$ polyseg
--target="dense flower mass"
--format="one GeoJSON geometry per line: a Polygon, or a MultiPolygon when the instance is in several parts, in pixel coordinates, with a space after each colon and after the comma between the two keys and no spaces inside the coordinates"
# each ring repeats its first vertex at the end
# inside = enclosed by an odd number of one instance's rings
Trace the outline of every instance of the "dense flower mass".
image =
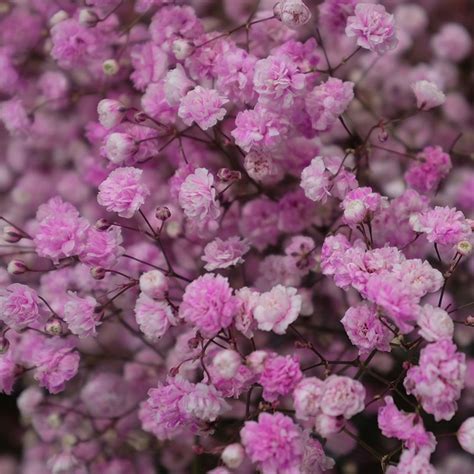
{"type": "Polygon", "coordinates": [[[474,449],[473,357],[474,103],[472,89],[472,0],[49,0],[0,1],[0,424],[0,472],[32,474],[304,474],[368,472],[394,474],[471,474],[474,449]]]}

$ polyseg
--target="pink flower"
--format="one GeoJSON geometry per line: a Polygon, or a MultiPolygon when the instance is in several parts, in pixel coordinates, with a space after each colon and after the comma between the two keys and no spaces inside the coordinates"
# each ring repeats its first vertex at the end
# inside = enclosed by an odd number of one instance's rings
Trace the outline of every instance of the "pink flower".
{"type": "Polygon", "coordinates": [[[344,416],[347,420],[363,410],[365,406],[365,390],[363,385],[358,381],[345,376],[331,375],[324,382],[323,393],[320,400],[321,406],[321,411],[325,414],[332,417],[344,416]]]}
{"type": "Polygon", "coordinates": [[[305,430],[303,434],[304,436],[304,453],[301,468],[301,474],[313,474],[322,472],[331,469],[335,466],[335,460],[326,456],[321,442],[314,438],[310,430],[305,430]]]}
{"type": "Polygon", "coordinates": [[[296,28],[309,22],[311,18],[311,13],[307,6],[303,2],[302,0],[282,0],[274,6],[274,14],[282,23],[291,28],[296,28]]]}
{"type": "Polygon", "coordinates": [[[108,159],[114,164],[119,165],[131,159],[138,149],[138,145],[132,134],[115,132],[108,135],[105,145],[105,153],[108,159]]]}
{"type": "Polygon", "coordinates": [[[274,402],[280,397],[290,394],[303,377],[298,360],[292,356],[284,356],[272,355],[267,357],[264,363],[263,371],[260,376],[259,381],[263,388],[263,398],[269,402],[274,402]]]}
{"type": "Polygon", "coordinates": [[[275,184],[283,178],[283,170],[281,166],[277,161],[273,160],[271,154],[262,150],[252,150],[245,156],[244,163],[244,167],[250,177],[256,181],[269,185],[275,184]]]}
{"type": "Polygon", "coordinates": [[[417,107],[422,110],[429,110],[435,107],[442,105],[446,100],[446,96],[438,87],[435,83],[425,80],[420,80],[411,85],[413,91],[415,95],[417,102],[417,107]]]}
{"type": "Polygon", "coordinates": [[[444,309],[426,304],[420,308],[417,319],[417,323],[420,329],[419,333],[426,341],[433,342],[443,339],[452,339],[454,331],[454,325],[453,321],[449,315],[444,309]]]}
{"type": "Polygon", "coordinates": [[[11,284],[5,288],[0,296],[0,320],[13,329],[18,331],[34,324],[40,319],[40,300],[35,290],[23,284],[11,284]]]}
{"type": "Polygon", "coordinates": [[[221,330],[228,327],[232,322],[238,309],[238,301],[232,294],[232,290],[227,279],[219,275],[208,274],[199,277],[187,286],[180,307],[180,315],[189,323],[195,326],[201,333],[204,337],[213,337],[221,330]]]}
{"type": "Polygon", "coordinates": [[[456,62],[460,62],[469,55],[472,47],[472,40],[468,32],[465,27],[458,23],[445,23],[439,32],[431,38],[431,46],[436,56],[441,59],[456,62]]]}
{"type": "Polygon", "coordinates": [[[305,86],[305,75],[300,73],[295,65],[283,57],[274,56],[270,56],[256,62],[253,81],[255,90],[259,95],[259,100],[263,103],[271,103],[276,100],[282,107],[287,108],[293,104],[294,98],[305,86]]]}
{"type": "Polygon", "coordinates": [[[126,109],[119,101],[111,99],[103,99],[98,103],[97,110],[98,116],[100,124],[104,127],[108,129],[113,128],[121,122],[125,115],[126,109]]]}
{"type": "Polygon", "coordinates": [[[301,298],[297,293],[296,288],[277,285],[267,292],[260,295],[257,305],[254,310],[254,316],[259,329],[266,331],[272,331],[278,334],[284,334],[290,324],[296,320],[300,312],[302,303],[301,298]]]}
{"type": "Polygon", "coordinates": [[[436,445],[436,439],[432,433],[426,432],[421,417],[415,413],[408,413],[400,411],[395,405],[392,397],[386,396],[384,400],[386,404],[379,408],[377,422],[384,436],[391,438],[396,438],[403,441],[406,448],[419,450],[426,449],[430,452],[434,452],[436,445]]]}
{"type": "Polygon", "coordinates": [[[190,418],[208,422],[211,422],[216,420],[218,416],[227,411],[229,407],[228,405],[219,393],[214,386],[201,383],[194,385],[191,390],[187,392],[179,402],[180,410],[190,418]]]}
{"type": "Polygon", "coordinates": [[[281,141],[287,130],[288,124],[284,117],[267,110],[259,104],[252,110],[245,110],[238,113],[235,122],[236,128],[230,133],[234,138],[237,145],[247,152],[258,146],[262,147],[270,147],[281,141]]]}
{"type": "Polygon", "coordinates": [[[383,324],[378,316],[376,308],[372,305],[363,302],[355,306],[349,308],[345,314],[341,321],[348,336],[351,341],[358,348],[360,356],[367,355],[375,349],[381,351],[390,352],[390,342],[393,336],[389,329],[383,324]]]}
{"type": "Polygon", "coordinates": [[[211,89],[206,89],[200,86],[196,86],[193,90],[190,91],[181,99],[178,114],[186,125],[191,125],[194,121],[201,129],[206,130],[216,125],[218,121],[222,120],[226,114],[226,109],[222,106],[228,102],[227,98],[219,95],[218,91],[211,89]]]}
{"type": "Polygon", "coordinates": [[[464,385],[464,379],[466,370],[465,355],[457,352],[455,344],[446,338],[428,345],[422,349],[418,366],[413,366],[408,371],[404,383],[407,393],[412,394],[417,398],[426,412],[434,415],[436,421],[449,420],[453,417],[457,408],[457,403],[464,385]]]}
{"type": "Polygon", "coordinates": [[[316,264],[315,253],[316,244],[312,238],[304,236],[294,236],[285,248],[285,254],[290,257],[296,271],[301,272],[302,275],[307,274],[310,270],[314,268],[316,264]]]}
{"type": "Polygon", "coordinates": [[[124,248],[121,246],[123,238],[122,240],[121,228],[113,226],[104,231],[99,231],[93,228],[89,228],[87,231],[87,237],[83,251],[79,256],[80,260],[87,265],[103,267],[104,268],[110,268],[116,263],[118,258],[124,253],[124,248]]]}
{"type": "Polygon", "coordinates": [[[24,136],[29,132],[32,124],[25,108],[21,100],[16,98],[11,99],[11,100],[0,102],[0,120],[11,135],[16,136],[24,136]]]}
{"type": "Polygon", "coordinates": [[[293,397],[296,414],[296,417],[301,420],[306,420],[309,418],[315,417],[320,412],[321,406],[321,399],[324,388],[324,382],[316,377],[305,377],[298,383],[293,392],[293,397]]]}
{"type": "Polygon", "coordinates": [[[199,223],[203,223],[209,220],[214,220],[218,218],[221,212],[219,203],[216,197],[216,190],[214,186],[214,177],[206,168],[198,168],[192,173],[188,175],[182,184],[179,191],[179,202],[187,218],[197,221],[199,223]]]}
{"type": "Polygon", "coordinates": [[[396,467],[391,466],[386,470],[387,474],[426,474],[436,474],[438,471],[429,463],[429,451],[424,450],[420,451],[413,449],[409,449],[402,452],[399,463],[396,467]]]}
{"type": "Polygon", "coordinates": [[[39,256],[50,258],[56,263],[62,258],[79,255],[84,251],[85,241],[89,225],[86,220],[80,217],[78,212],[74,206],[64,201],[58,196],[50,199],[46,204],[41,205],[38,209],[36,216],[38,224],[34,238],[37,252],[39,256]]]}
{"type": "Polygon", "coordinates": [[[256,463],[262,474],[273,474],[277,473],[286,474],[297,474],[302,460],[303,452],[302,434],[300,430],[293,422],[290,418],[280,413],[268,414],[270,413],[261,413],[257,421],[246,421],[240,432],[242,443],[248,456],[253,463],[256,463]]]}
{"type": "Polygon", "coordinates": [[[149,298],[161,300],[165,298],[168,291],[168,280],[164,273],[159,270],[152,270],[143,273],[140,277],[139,282],[140,289],[142,293],[148,296],[149,298]]]}
{"type": "Polygon", "coordinates": [[[417,155],[418,161],[412,163],[405,175],[405,179],[410,186],[421,193],[427,193],[436,190],[441,180],[447,177],[452,167],[450,156],[441,149],[441,147],[426,147],[417,155]]]}
{"type": "Polygon", "coordinates": [[[226,466],[232,469],[238,468],[243,462],[245,457],[245,453],[243,448],[241,444],[237,443],[233,443],[226,446],[223,451],[221,457],[222,460],[226,466]]]}
{"type": "Polygon", "coordinates": [[[468,238],[472,232],[471,227],[469,223],[462,212],[458,211],[454,208],[437,206],[433,209],[410,215],[410,224],[413,230],[418,233],[425,233],[428,241],[442,245],[453,246],[468,238]]]}
{"type": "Polygon", "coordinates": [[[107,178],[99,186],[99,192],[97,198],[98,203],[106,208],[107,212],[116,212],[120,216],[126,218],[130,218],[138,211],[145,201],[145,199],[150,193],[149,188],[140,181],[143,171],[139,169],[131,167],[123,167],[112,171],[107,178]]]}
{"type": "Polygon", "coordinates": [[[82,337],[96,336],[96,328],[100,323],[100,307],[95,299],[91,296],[87,296],[84,298],[78,297],[76,293],[72,292],[69,292],[67,301],[64,306],[64,319],[67,324],[70,331],[77,336],[82,337]]]}
{"type": "Polygon", "coordinates": [[[348,18],[345,32],[348,37],[357,37],[357,46],[370,50],[379,54],[383,54],[395,48],[398,42],[395,28],[393,15],[387,13],[384,6],[365,3],[358,3],[355,8],[355,15],[348,18]]]}
{"type": "Polygon", "coordinates": [[[470,417],[463,422],[458,430],[457,435],[458,442],[465,451],[471,454],[474,454],[474,417],[470,417]]]}
{"type": "Polygon", "coordinates": [[[384,201],[381,195],[375,192],[369,187],[359,187],[349,192],[346,196],[341,204],[341,208],[344,210],[343,218],[344,222],[350,226],[354,226],[362,222],[368,216],[372,215],[381,208],[384,201]]]}
{"type": "Polygon", "coordinates": [[[148,399],[141,403],[139,412],[139,416],[143,430],[153,433],[159,440],[172,439],[182,434],[187,427],[189,420],[188,415],[182,411],[180,404],[185,395],[191,392],[193,387],[191,383],[180,377],[169,378],[166,384],[161,384],[156,388],[149,390],[148,395],[148,399]]]}
{"type": "Polygon", "coordinates": [[[257,328],[257,324],[254,317],[254,311],[258,303],[260,294],[256,291],[254,291],[246,287],[243,287],[237,291],[235,295],[239,303],[239,308],[235,318],[235,328],[242,333],[245,337],[249,338],[253,337],[254,332],[257,328]]]}
{"type": "Polygon", "coordinates": [[[141,330],[150,341],[155,341],[161,338],[172,325],[177,324],[171,307],[166,301],[157,301],[151,298],[144,293],[140,293],[135,306],[135,318],[141,330]]]}
{"type": "Polygon", "coordinates": [[[204,253],[202,260],[206,262],[205,269],[208,271],[212,271],[221,267],[221,269],[236,265],[243,262],[243,257],[250,249],[249,245],[239,237],[235,236],[224,240],[217,238],[213,241],[207,244],[204,249],[204,253]]]}
{"type": "Polygon", "coordinates": [[[330,180],[331,176],[329,172],[327,171],[322,157],[318,156],[313,159],[309,165],[301,172],[301,186],[305,192],[305,196],[314,201],[326,202],[328,197],[331,195],[329,190],[330,186],[330,180]]]}
{"type": "Polygon", "coordinates": [[[164,83],[163,88],[164,94],[167,101],[171,106],[177,106],[181,100],[193,87],[194,83],[188,77],[182,65],[181,64],[177,64],[175,69],[170,70],[163,79],[164,83]]]}
{"type": "Polygon", "coordinates": [[[237,373],[242,363],[241,357],[237,352],[233,350],[228,349],[219,351],[214,357],[212,362],[213,366],[222,378],[226,379],[230,379],[234,377],[237,373]]]}
{"type": "Polygon", "coordinates": [[[79,368],[80,357],[77,351],[74,350],[74,345],[70,339],[56,338],[45,340],[42,347],[38,348],[34,356],[34,362],[36,366],[34,377],[38,382],[40,386],[46,388],[51,394],[55,394],[65,390],[66,382],[75,377],[79,368]]]}
{"type": "Polygon", "coordinates": [[[313,128],[318,131],[326,131],[330,129],[347,108],[354,96],[353,89],[354,83],[348,81],[344,82],[336,78],[329,78],[327,81],[317,86],[305,96],[305,108],[310,117],[313,128]]]}

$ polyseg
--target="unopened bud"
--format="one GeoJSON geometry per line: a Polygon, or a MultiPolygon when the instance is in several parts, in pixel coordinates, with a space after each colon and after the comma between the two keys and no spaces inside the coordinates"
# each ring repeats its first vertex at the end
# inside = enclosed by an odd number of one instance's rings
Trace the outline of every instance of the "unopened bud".
{"type": "Polygon", "coordinates": [[[387,141],[389,137],[388,133],[384,130],[383,130],[378,134],[378,138],[379,142],[383,143],[387,141]]]}
{"type": "Polygon", "coordinates": [[[474,326],[474,316],[472,315],[471,315],[466,318],[466,324],[470,326],[474,326]]]}
{"type": "Polygon", "coordinates": [[[100,231],[105,231],[109,229],[111,225],[111,224],[107,219],[103,218],[99,219],[99,221],[98,219],[94,225],[95,229],[96,229],[100,231]]]}
{"type": "Polygon", "coordinates": [[[137,111],[133,116],[133,121],[137,123],[141,123],[145,122],[149,118],[146,113],[142,111],[137,111]]]}
{"type": "Polygon", "coordinates": [[[201,339],[198,337],[192,337],[188,342],[188,347],[191,349],[196,349],[199,345],[199,343],[201,339]]]}
{"type": "Polygon", "coordinates": [[[69,16],[67,12],[63,10],[59,10],[50,18],[48,24],[52,27],[69,18],[69,16]]]}
{"type": "Polygon", "coordinates": [[[311,19],[311,13],[307,6],[300,0],[282,0],[275,5],[273,10],[275,17],[281,21],[282,23],[291,28],[296,28],[305,24],[311,19]]]}
{"type": "Polygon", "coordinates": [[[2,237],[5,242],[12,243],[16,243],[24,237],[25,236],[14,227],[12,226],[7,226],[3,228],[3,233],[2,237]]]}
{"type": "Polygon", "coordinates": [[[472,244],[468,241],[460,241],[457,245],[457,251],[460,255],[465,256],[469,255],[472,251],[472,244]]]}
{"type": "Polygon", "coordinates": [[[240,443],[234,443],[227,446],[222,453],[221,457],[223,462],[227,467],[231,469],[235,469],[239,467],[242,463],[244,459],[245,455],[244,449],[240,443]]]}
{"type": "Polygon", "coordinates": [[[79,13],[79,23],[87,27],[92,27],[96,26],[100,19],[96,13],[91,9],[85,8],[86,9],[81,9],[79,13]]]}
{"type": "Polygon", "coordinates": [[[104,74],[109,75],[107,76],[112,76],[118,73],[120,67],[118,63],[115,59],[108,59],[103,62],[102,66],[104,74]]]}
{"type": "Polygon", "coordinates": [[[25,273],[29,270],[25,263],[21,260],[17,259],[14,259],[8,263],[7,270],[9,274],[14,275],[20,275],[25,273]]]}
{"type": "Polygon", "coordinates": [[[47,322],[45,326],[45,331],[49,334],[54,336],[58,336],[62,334],[63,332],[63,326],[61,322],[58,318],[53,318],[47,322]]]}
{"type": "Polygon", "coordinates": [[[165,206],[161,206],[156,209],[155,216],[158,220],[165,221],[171,217],[171,212],[169,208],[165,206]]]}
{"type": "Polygon", "coordinates": [[[100,267],[92,267],[90,271],[92,277],[96,280],[103,280],[106,274],[106,270],[104,268],[100,267]]]}
{"type": "Polygon", "coordinates": [[[241,174],[239,171],[233,170],[226,168],[220,168],[217,174],[217,178],[223,182],[232,182],[237,181],[241,179],[241,174]]]}

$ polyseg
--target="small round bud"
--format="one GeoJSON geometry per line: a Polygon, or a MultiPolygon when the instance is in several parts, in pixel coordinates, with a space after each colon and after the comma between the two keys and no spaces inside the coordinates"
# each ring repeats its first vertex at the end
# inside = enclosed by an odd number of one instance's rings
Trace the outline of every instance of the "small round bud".
{"type": "Polygon", "coordinates": [[[7,270],[9,274],[14,275],[20,275],[25,273],[29,270],[25,263],[21,260],[17,259],[14,259],[8,263],[7,270]]]}
{"type": "Polygon", "coordinates": [[[379,142],[383,143],[387,141],[389,137],[389,136],[386,130],[381,130],[379,134],[378,133],[378,138],[379,142]]]}
{"type": "Polygon", "coordinates": [[[213,365],[221,377],[225,379],[229,379],[233,378],[236,374],[238,370],[241,365],[241,359],[239,355],[236,351],[232,350],[222,350],[216,354],[213,360],[213,365]]]}
{"type": "Polygon", "coordinates": [[[463,256],[465,256],[469,255],[472,251],[472,245],[469,241],[463,240],[465,241],[460,241],[457,245],[456,249],[459,254],[463,256]]]}
{"type": "Polygon", "coordinates": [[[178,61],[186,59],[191,54],[192,50],[192,45],[187,41],[183,39],[178,39],[173,42],[172,47],[172,51],[175,57],[178,61]]]}
{"type": "Polygon", "coordinates": [[[96,26],[100,19],[98,16],[92,9],[85,8],[80,10],[79,15],[79,23],[87,27],[92,27],[96,26]]]}
{"type": "Polygon", "coordinates": [[[127,109],[119,101],[111,99],[103,99],[98,103],[97,110],[98,116],[100,124],[107,129],[112,128],[120,123],[123,119],[127,109]]]}
{"type": "Polygon", "coordinates": [[[104,268],[100,267],[92,267],[90,271],[92,277],[96,280],[100,280],[104,279],[106,272],[106,271],[104,268]]]}
{"type": "Polygon", "coordinates": [[[48,22],[50,27],[54,26],[65,20],[69,18],[69,16],[67,12],[63,10],[59,10],[54,14],[51,17],[48,22]]]}
{"type": "Polygon", "coordinates": [[[311,18],[311,13],[307,6],[300,0],[282,0],[275,5],[273,10],[274,14],[282,23],[291,28],[296,28],[305,24],[308,23],[311,18]]]}
{"type": "Polygon", "coordinates": [[[241,173],[238,171],[233,170],[226,168],[220,168],[217,174],[217,178],[223,182],[228,182],[226,183],[237,181],[241,179],[241,173]]]}
{"type": "Polygon", "coordinates": [[[24,237],[22,233],[18,231],[15,227],[11,226],[7,226],[3,228],[3,233],[2,237],[5,242],[12,243],[16,243],[24,237]]]}
{"type": "Polygon", "coordinates": [[[165,206],[161,206],[156,209],[155,216],[158,220],[164,221],[168,220],[171,216],[171,212],[169,208],[165,206]]]}
{"type": "Polygon", "coordinates": [[[103,62],[102,66],[104,74],[109,75],[107,76],[112,76],[118,73],[120,67],[118,63],[115,59],[108,59],[103,62]]]}
{"type": "Polygon", "coordinates": [[[199,345],[199,343],[201,339],[198,337],[192,337],[188,342],[188,347],[191,349],[196,349],[199,345]]]}
{"type": "Polygon", "coordinates": [[[164,299],[168,290],[168,281],[164,273],[159,270],[152,270],[141,274],[139,281],[139,285],[140,289],[143,293],[151,298],[156,299],[164,299]]]}
{"type": "Polygon", "coordinates": [[[142,111],[137,111],[133,116],[133,121],[137,123],[142,123],[149,119],[146,113],[142,111]]]}
{"type": "Polygon", "coordinates": [[[94,225],[95,229],[99,230],[100,231],[104,231],[108,230],[111,226],[111,224],[107,219],[103,218],[99,219],[99,221],[98,219],[94,225]]]}
{"type": "Polygon", "coordinates": [[[242,463],[244,459],[245,455],[244,450],[241,444],[237,443],[234,443],[227,446],[222,453],[221,458],[223,462],[228,468],[233,469],[238,468],[242,463]]]}
{"type": "Polygon", "coordinates": [[[466,318],[466,324],[470,326],[474,326],[474,316],[472,315],[471,315],[466,318]]]}
{"type": "Polygon", "coordinates": [[[49,334],[54,336],[58,336],[62,334],[63,332],[63,326],[61,321],[57,318],[52,318],[46,323],[45,327],[45,331],[49,334]]]}

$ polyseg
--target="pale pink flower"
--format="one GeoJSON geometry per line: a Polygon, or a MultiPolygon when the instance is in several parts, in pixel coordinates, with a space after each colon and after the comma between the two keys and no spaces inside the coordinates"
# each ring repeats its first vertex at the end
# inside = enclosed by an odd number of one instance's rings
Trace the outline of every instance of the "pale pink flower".
{"type": "Polygon", "coordinates": [[[104,231],[99,231],[93,228],[89,228],[87,231],[87,236],[84,248],[79,257],[82,262],[88,265],[106,268],[110,268],[116,263],[118,259],[125,251],[121,245],[123,241],[120,227],[113,226],[104,231]]]}
{"type": "Polygon", "coordinates": [[[201,129],[206,130],[214,126],[219,121],[223,119],[226,114],[226,109],[222,106],[228,102],[227,98],[223,97],[215,89],[206,89],[200,86],[196,86],[193,90],[190,91],[181,99],[178,114],[186,125],[191,125],[194,121],[201,129]]]}
{"type": "Polygon", "coordinates": [[[390,465],[386,472],[388,474],[437,474],[438,471],[430,464],[429,459],[430,452],[426,450],[419,451],[414,449],[407,449],[402,452],[399,463],[396,467],[390,465]]]}
{"type": "Polygon", "coordinates": [[[243,262],[243,256],[248,252],[250,248],[246,241],[237,236],[224,240],[217,238],[213,241],[207,244],[204,249],[204,254],[201,259],[206,262],[205,269],[208,271],[212,271],[221,267],[221,269],[236,265],[243,262]]]}
{"type": "Polygon", "coordinates": [[[150,341],[155,341],[161,338],[171,326],[177,324],[171,307],[167,302],[154,300],[144,293],[140,293],[135,306],[135,317],[140,329],[150,341]]]}
{"type": "Polygon", "coordinates": [[[310,165],[303,169],[301,176],[301,186],[303,189],[306,197],[314,201],[319,201],[323,203],[327,201],[327,199],[331,194],[329,190],[331,181],[331,175],[327,170],[322,157],[318,156],[311,161],[310,165]]]}
{"type": "Polygon", "coordinates": [[[443,339],[452,339],[454,331],[454,324],[452,319],[444,309],[426,304],[420,308],[417,319],[417,323],[420,329],[419,333],[426,341],[433,342],[443,339]]]}
{"type": "Polygon", "coordinates": [[[123,167],[112,171],[107,178],[99,186],[99,192],[97,198],[98,203],[106,208],[110,212],[116,212],[120,216],[126,218],[130,218],[138,211],[145,201],[150,192],[147,186],[141,182],[142,170],[131,167],[123,167]]]}
{"type": "Polygon", "coordinates": [[[309,22],[311,18],[311,13],[307,6],[303,2],[302,0],[280,0],[274,7],[274,14],[282,23],[291,28],[297,28],[309,22]]]}
{"type": "Polygon", "coordinates": [[[16,283],[7,286],[0,294],[0,320],[4,322],[7,326],[18,331],[34,324],[40,319],[40,300],[35,290],[25,285],[16,283]]]}
{"type": "Polygon", "coordinates": [[[311,417],[315,417],[321,410],[321,400],[324,388],[324,382],[316,377],[305,377],[298,383],[293,392],[293,400],[297,418],[301,420],[306,420],[311,417]]]}
{"type": "Polygon", "coordinates": [[[188,175],[182,184],[179,191],[179,202],[187,218],[194,220],[200,223],[210,220],[214,220],[218,218],[221,211],[217,196],[216,190],[214,186],[214,177],[206,168],[198,168],[192,173],[188,175]]]}
{"type": "Polygon", "coordinates": [[[343,218],[344,222],[350,226],[354,226],[362,222],[367,217],[372,215],[382,207],[384,201],[381,195],[375,192],[369,187],[359,187],[349,192],[346,196],[341,204],[341,208],[344,210],[343,218]]]}
{"type": "Polygon", "coordinates": [[[387,13],[384,6],[376,4],[364,3],[358,3],[355,8],[355,14],[347,19],[347,24],[345,32],[348,37],[356,37],[358,46],[375,52],[378,54],[383,54],[395,48],[397,44],[396,32],[395,28],[393,15],[387,13]]]}
{"type": "Polygon", "coordinates": [[[470,454],[474,454],[474,417],[471,417],[464,420],[457,432],[457,438],[459,443],[464,450],[470,454]]]}
{"type": "Polygon", "coordinates": [[[458,23],[448,23],[443,25],[440,31],[431,38],[431,46],[435,55],[441,59],[456,62],[460,62],[469,55],[472,47],[472,40],[468,32],[464,26],[458,23]]]}
{"type": "Polygon", "coordinates": [[[324,382],[323,392],[320,400],[321,406],[321,411],[326,415],[334,417],[342,416],[347,419],[352,417],[363,410],[365,406],[365,387],[358,381],[346,376],[330,375],[324,382]]]}
{"type": "Polygon", "coordinates": [[[446,100],[446,96],[438,87],[435,83],[425,80],[420,80],[411,85],[411,87],[415,95],[417,102],[417,107],[422,110],[429,110],[435,107],[442,105],[446,100]]]}
{"type": "Polygon", "coordinates": [[[253,463],[256,463],[262,474],[271,474],[280,473],[295,474],[299,472],[299,468],[303,455],[303,449],[302,434],[300,430],[290,418],[280,413],[268,414],[270,413],[261,413],[258,418],[258,421],[246,421],[240,432],[242,443],[248,456],[253,463]]]}
{"type": "Polygon", "coordinates": [[[233,443],[226,446],[221,454],[221,458],[225,465],[231,469],[235,469],[239,467],[242,463],[244,461],[245,455],[244,449],[242,445],[238,443],[233,443]]]}
{"type": "Polygon", "coordinates": [[[254,317],[254,312],[259,300],[260,293],[249,288],[243,287],[237,291],[235,295],[239,303],[239,308],[235,318],[235,328],[242,333],[245,337],[249,338],[253,337],[254,332],[257,328],[257,323],[254,317]]]}
{"type": "Polygon", "coordinates": [[[155,299],[164,299],[168,291],[168,279],[162,271],[158,270],[150,270],[142,274],[139,279],[139,284],[141,292],[145,294],[149,297],[155,299]]]}
{"type": "Polygon", "coordinates": [[[219,393],[214,386],[201,383],[194,385],[190,391],[183,396],[179,403],[180,409],[183,413],[192,418],[203,421],[210,422],[215,421],[217,417],[229,409],[228,405],[219,393]]]}
{"type": "Polygon", "coordinates": [[[100,317],[101,313],[100,308],[97,302],[92,296],[80,297],[74,292],[69,292],[67,301],[64,306],[64,320],[67,324],[70,331],[74,334],[80,337],[84,337],[95,336],[97,333],[96,329],[100,322],[100,317]]]}
{"type": "Polygon", "coordinates": [[[254,316],[259,329],[266,331],[272,331],[278,334],[284,334],[290,324],[296,320],[301,309],[301,296],[298,295],[296,288],[290,287],[286,287],[282,285],[277,285],[268,292],[262,293],[259,298],[258,303],[254,310],[254,316]]]}
{"type": "Polygon", "coordinates": [[[121,122],[125,115],[126,109],[119,101],[111,99],[103,99],[98,103],[97,110],[98,116],[100,124],[104,127],[108,129],[113,128],[121,122]]]}

